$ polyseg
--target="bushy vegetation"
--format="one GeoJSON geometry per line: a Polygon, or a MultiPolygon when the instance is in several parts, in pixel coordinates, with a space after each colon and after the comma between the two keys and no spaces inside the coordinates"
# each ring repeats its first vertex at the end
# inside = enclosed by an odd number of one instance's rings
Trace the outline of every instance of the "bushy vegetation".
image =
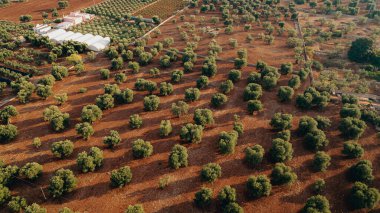
{"type": "Polygon", "coordinates": [[[203,188],[195,193],[194,203],[198,208],[202,208],[202,209],[206,208],[210,206],[212,201],[213,193],[212,189],[204,187],[203,188]]]}
{"type": "Polygon", "coordinates": [[[258,144],[251,147],[247,147],[245,150],[245,160],[248,165],[252,167],[258,166],[262,161],[264,156],[264,149],[260,144],[259,146],[258,144]]]}
{"type": "Polygon", "coordinates": [[[217,179],[221,177],[222,173],[222,170],[219,164],[213,163],[208,163],[202,167],[201,173],[200,175],[202,180],[205,181],[209,182],[213,182],[217,179]]]}
{"type": "Polygon", "coordinates": [[[367,160],[360,160],[360,161],[350,167],[349,171],[349,175],[352,180],[354,181],[367,182],[367,183],[371,182],[374,178],[374,177],[372,173],[373,169],[371,161],[367,160]]]}
{"type": "Polygon", "coordinates": [[[144,158],[148,157],[153,154],[153,147],[150,142],[142,140],[143,139],[136,139],[132,144],[132,153],[135,158],[144,158]]]}
{"type": "Polygon", "coordinates": [[[97,147],[91,147],[90,152],[88,153],[85,151],[82,152],[78,154],[77,161],[77,165],[79,168],[83,173],[92,172],[96,169],[102,166],[103,162],[103,151],[97,147]]]}
{"type": "Polygon", "coordinates": [[[170,154],[169,157],[169,164],[171,168],[176,169],[180,168],[181,167],[187,167],[188,165],[188,155],[186,147],[182,146],[183,145],[176,144],[172,149],[170,154]]]}
{"type": "Polygon", "coordinates": [[[270,176],[271,180],[271,183],[275,185],[290,184],[294,183],[296,181],[297,177],[297,176],[290,167],[282,163],[276,163],[274,167],[270,176]]]}
{"type": "Polygon", "coordinates": [[[247,189],[248,193],[248,196],[252,198],[257,198],[265,196],[269,196],[271,192],[272,186],[268,177],[264,175],[261,175],[257,176],[250,176],[246,184],[247,189]]]}
{"type": "Polygon", "coordinates": [[[72,171],[67,169],[60,169],[55,172],[53,177],[50,179],[49,192],[53,198],[58,198],[65,194],[70,192],[74,190],[77,184],[77,179],[72,171]]]}
{"type": "Polygon", "coordinates": [[[377,188],[372,188],[365,184],[366,183],[359,182],[355,182],[351,190],[350,195],[350,205],[356,209],[368,208],[369,209],[376,207],[380,200],[380,193],[377,188]]]}
{"type": "Polygon", "coordinates": [[[187,124],[181,128],[180,133],[180,138],[186,142],[195,143],[200,143],[202,139],[204,126],[189,123],[187,124]]]}
{"type": "Polygon", "coordinates": [[[120,188],[124,186],[129,183],[132,179],[132,173],[130,168],[131,167],[125,166],[118,169],[112,170],[111,173],[110,177],[111,185],[114,187],[118,187],[120,188]]]}
{"type": "Polygon", "coordinates": [[[313,212],[317,212],[330,213],[330,206],[329,202],[325,196],[320,195],[316,195],[311,197],[306,201],[304,208],[303,206],[302,212],[307,213],[313,212]]]}

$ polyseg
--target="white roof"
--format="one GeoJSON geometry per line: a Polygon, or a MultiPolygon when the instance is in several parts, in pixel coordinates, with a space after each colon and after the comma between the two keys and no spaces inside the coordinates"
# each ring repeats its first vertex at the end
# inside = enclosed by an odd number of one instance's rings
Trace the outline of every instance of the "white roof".
{"type": "Polygon", "coordinates": [[[63,34],[53,38],[51,40],[55,42],[59,42],[64,40],[66,38],[74,34],[74,32],[70,31],[69,32],[63,33],[63,34]]]}
{"type": "Polygon", "coordinates": [[[104,38],[98,35],[94,36],[96,37],[87,40],[82,43],[84,43],[88,45],[90,45],[97,42],[102,39],[104,38]]]}
{"type": "Polygon", "coordinates": [[[58,24],[55,26],[58,28],[63,28],[68,27],[74,25],[70,22],[62,22],[58,24]]]}
{"type": "Polygon", "coordinates": [[[54,38],[62,35],[66,33],[66,31],[61,29],[57,30],[53,31],[55,32],[50,32],[45,35],[50,39],[53,39],[54,38]]]}
{"type": "Polygon", "coordinates": [[[67,37],[62,40],[63,41],[75,40],[75,39],[80,37],[84,35],[80,33],[76,33],[72,34],[72,35],[67,37]]]}
{"type": "Polygon", "coordinates": [[[94,36],[90,34],[86,34],[76,39],[74,40],[78,42],[83,42],[94,37],[94,36]]]}
{"type": "Polygon", "coordinates": [[[106,39],[105,40],[104,38],[88,46],[88,50],[89,49],[93,51],[100,51],[106,48],[110,43],[110,41],[106,39]]]}

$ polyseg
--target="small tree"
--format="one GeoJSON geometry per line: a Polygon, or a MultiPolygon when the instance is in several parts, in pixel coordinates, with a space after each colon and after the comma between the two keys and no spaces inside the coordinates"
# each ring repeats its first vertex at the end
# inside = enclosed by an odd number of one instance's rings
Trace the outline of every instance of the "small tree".
{"type": "Polygon", "coordinates": [[[62,141],[54,142],[51,147],[51,150],[54,156],[60,158],[62,158],[70,156],[72,153],[74,148],[74,144],[69,140],[66,140],[62,141]]]}
{"type": "Polygon", "coordinates": [[[189,106],[186,102],[182,101],[178,101],[177,103],[173,103],[171,107],[171,111],[174,116],[179,117],[188,113],[189,107],[189,106]]]}
{"type": "Polygon", "coordinates": [[[244,132],[244,124],[240,121],[240,117],[236,114],[234,116],[233,130],[235,130],[238,134],[240,137],[244,132]]]}
{"type": "Polygon", "coordinates": [[[145,86],[144,86],[147,91],[149,91],[150,96],[152,94],[153,94],[154,91],[157,90],[157,83],[152,81],[146,81],[145,84],[145,86]]]}
{"type": "Polygon", "coordinates": [[[102,110],[96,105],[87,105],[82,108],[81,117],[82,122],[85,122],[92,123],[102,118],[102,110]]]}
{"type": "Polygon", "coordinates": [[[162,82],[161,84],[160,82],[159,92],[160,90],[160,95],[163,96],[167,96],[173,93],[173,85],[170,83],[162,82]]]}
{"type": "Polygon", "coordinates": [[[114,79],[117,84],[119,84],[124,83],[127,79],[126,75],[123,73],[122,72],[115,74],[115,75],[114,79]]]}
{"type": "Polygon", "coordinates": [[[143,123],[143,121],[141,117],[137,114],[134,114],[130,116],[129,119],[129,126],[133,129],[137,129],[141,127],[143,123]]]}
{"type": "Polygon", "coordinates": [[[77,164],[79,168],[83,173],[92,172],[96,169],[102,166],[103,162],[103,151],[100,149],[96,147],[91,147],[90,152],[88,153],[85,151],[82,152],[78,154],[77,160],[77,164]]]}
{"type": "Polygon", "coordinates": [[[199,79],[197,79],[196,83],[196,87],[199,89],[203,89],[207,87],[209,84],[209,78],[207,76],[202,75],[199,79]]]}
{"type": "Polygon", "coordinates": [[[29,162],[23,166],[20,170],[20,175],[30,180],[35,180],[39,177],[41,176],[43,168],[42,165],[39,164],[35,162],[29,162]]]}
{"type": "Polygon", "coordinates": [[[311,197],[307,200],[303,209],[302,212],[306,213],[313,212],[322,212],[327,213],[331,212],[329,202],[325,196],[320,195],[316,195],[311,197]]]}
{"type": "Polygon", "coordinates": [[[248,196],[252,198],[257,198],[265,196],[269,196],[272,188],[272,186],[268,177],[264,175],[263,175],[256,176],[250,176],[246,184],[247,189],[248,193],[248,196]]]}
{"type": "Polygon", "coordinates": [[[44,100],[45,100],[50,96],[53,94],[52,89],[52,87],[47,85],[43,85],[39,84],[38,86],[37,84],[36,90],[36,94],[44,100]]]}
{"type": "Polygon", "coordinates": [[[153,147],[150,142],[142,140],[143,139],[136,139],[132,144],[132,152],[134,157],[137,158],[145,158],[151,156],[153,152],[153,147]]]}
{"type": "Polygon", "coordinates": [[[278,138],[279,138],[285,141],[289,142],[291,137],[291,133],[290,130],[285,130],[278,132],[275,137],[278,138]]]}
{"type": "Polygon", "coordinates": [[[278,91],[277,97],[279,98],[280,102],[286,102],[291,100],[294,94],[294,92],[293,88],[292,88],[288,86],[281,86],[278,91]]]}
{"type": "Polygon", "coordinates": [[[109,79],[110,75],[110,70],[108,69],[100,69],[99,71],[101,78],[101,79],[105,80],[109,79]]]}
{"type": "Polygon", "coordinates": [[[111,171],[110,181],[112,186],[121,188],[127,184],[132,180],[132,174],[131,170],[129,166],[125,166],[118,169],[114,170],[111,171]]]}
{"type": "Polygon", "coordinates": [[[374,177],[372,173],[372,165],[371,161],[367,160],[360,160],[359,162],[351,166],[349,170],[349,174],[350,178],[354,181],[367,182],[367,183],[371,182],[374,178],[374,177]]]}
{"type": "Polygon", "coordinates": [[[228,204],[233,203],[235,203],[237,198],[236,197],[236,190],[232,187],[228,185],[225,185],[221,190],[218,195],[218,200],[222,206],[222,208],[225,208],[228,204]]]}
{"type": "Polygon", "coordinates": [[[47,210],[36,203],[34,203],[26,207],[24,213],[47,213],[47,210]]]}
{"type": "Polygon", "coordinates": [[[314,192],[314,193],[318,193],[318,194],[323,192],[325,188],[326,184],[324,180],[322,179],[318,179],[313,183],[312,188],[314,192]]]}
{"type": "Polygon", "coordinates": [[[202,167],[201,174],[201,179],[204,181],[213,182],[217,179],[221,177],[222,173],[222,170],[219,164],[213,163],[208,163],[202,167]]]}
{"type": "Polygon", "coordinates": [[[358,139],[364,132],[367,126],[364,121],[357,119],[358,118],[346,117],[348,118],[344,118],[340,121],[339,128],[340,131],[345,138],[354,139],[358,139]]]}
{"type": "Polygon", "coordinates": [[[331,125],[331,120],[326,117],[322,116],[318,116],[314,118],[316,119],[314,120],[316,120],[318,124],[317,127],[322,130],[324,130],[328,129],[331,125]]]}
{"type": "Polygon", "coordinates": [[[291,79],[289,80],[288,85],[289,86],[293,88],[294,89],[298,89],[300,87],[301,81],[299,76],[297,75],[293,75],[291,79]]]}
{"type": "Polygon", "coordinates": [[[75,125],[75,127],[77,134],[81,135],[85,140],[87,140],[91,137],[90,136],[94,134],[94,130],[91,124],[87,122],[82,122],[84,123],[79,123],[75,125]]]}
{"type": "Polygon", "coordinates": [[[14,117],[18,115],[18,112],[16,108],[12,105],[7,105],[9,106],[5,106],[1,111],[0,109],[0,118],[2,123],[5,124],[9,124],[12,117],[14,117]]]}
{"type": "Polygon", "coordinates": [[[151,95],[144,97],[144,109],[147,111],[156,111],[158,109],[160,102],[160,98],[158,96],[154,95],[151,95]]]}
{"type": "Polygon", "coordinates": [[[364,150],[360,144],[356,142],[352,141],[348,141],[344,143],[343,146],[342,154],[346,155],[349,158],[359,158],[363,156],[364,152],[364,150]]]}
{"type": "Polygon", "coordinates": [[[142,205],[141,204],[137,204],[135,205],[129,205],[127,209],[126,209],[124,213],[143,213],[145,212],[142,205]]]}
{"type": "Polygon", "coordinates": [[[245,162],[251,167],[255,167],[259,165],[262,161],[264,156],[264,148],[260,145],[257,144],[251,147],[247,147],[245,150],[245,162]]]}
{"type": "Polygon", "coordinates": [[[341,119],[342,118],[350,117],[359,119],[361,116],[361,111],[358,105],[354,104],[344,104],[340,112],[341,119]]]}
{"type": "Polygon", "coordinates": [[[307,148],[314,151],[323,149],[325,147],[329,144],[329,142],[325,134],[322,130],[316,129],[314,129],[307,133],[305,137],[304,142],[307,148]]]}
{"type": "Polygon", "coordinates": [[[8,203],[8,207],[11,212],[20,212],[24,210],[27,206],[27,202],[25,198],[18,196],[12,196],[11,200],[8,203]]]}
{"type": "Polygon", "coordinates": [[[356,209],[360,209],[365,208],[372,209],[377,206],[377,205],[380,200],[380,194],[377,188],[370,188],[369,186],[364,183],[359,182],[355,182],[351,190],[350,195],[350,204],[356,209]]]}
{"type": "Polygon", "coordinates": [[[64,78],[68,76],[69,75],[68,70],[66,67],[62,66],[57,66],[55,65],[52,67],[51,74],[54,76],[55,80],[60,81],[64,78]]]}
{"type": "Polygon", "coordinates": [[[225,105],[228,100],[228,97],[225,95],[221,93],[217,93],[213,95],[211,99],[211,105],[214,107],[219,107],[223,105],[225,105]]]}
{"type": "Polygon", "coordinates": [[[9,199],[11,196],[9,188],[0,184],[0,205],[2,205],[6,203],[9,199]]]}
{"type": "Polygon", "coordinates": [[[184,74],[183,71],[179,70],[174,70],[171,74],[171,81],[174,83],[179,83],[181,80],[184,74]]]}
{"type": "Polygon", "coordinates": [[[352,95],[343,94],[341,98],[342,103],[345,104],[358,104],[359,102],[358,98],[352,95]]]}
{"type": "Polygon", "coordinates": [[[101,95],[96,98],[96,105],[102,110],[110,109],[114,107],[114,99],[112,95],[108,94],[103,94],[105,95],[101,95]]]}
{"type": "Polygon", "coordinates": [[[50,184],[48,189],[50,194],[55,198],[61,197],[63,195],[74,190],[77,184],[77,180],[72,171],[67,169],[58,169],[50,180],[50,184]]]}
{"type": "Polygon", "coordinates": [[[315,155],[312,164],[313,164],[313,168],[314,170],[320,172],[318,171],[324,172],[326,171],[328,166],[330,166],[331,157],[326,153],[322,151],[318,151],[315,155]]]}
{"type": "Polygon", "coordinates": [[[195,193],[194,203],[198,208],[202,208],[202,209],[206,208],[210,206],[212,201],[213,193],[212,189],[204,187],[203,188],[195,193]]]}
{"type": "Polygon", "coordinates": [[[292,63],[288,62],[288,63],[281,64],[280,68],[280,72],[282,75],[286,75],[293,72],[293,67],[292,63]]]}
{"type": "Polygon", "coordinates": [[[56,101],[58,105],[62,105],[68,100],[68,96],[67,93],[63,93],[59,94],[56,94],[54,97],[54,98],[56,101]]]}
{"type": "Polygon", "coordinates": [[[263,109],[263,105],[262,105],[261,101],[257,100],[249,100],[247,103],[248,112],[251,114],[252,114],[257,111],[261,111],[263,109]]]}
{"type": "Polygon", "coordinates": [[[232,89],[233,91],[234,86],[233,82],[231,80],[227,80],[223,82],[222,82],[219,87],[219,89],[222,93],[227,94],[231,92],[232,89]]]}
{"type": "Polygon", "coordinates": [[[293,117],[291,114],[275,113],[270,122],[270,124],[274,130],[279,130],[277,131],[289,129],[292,127],[292,121],[293,117]]]}
{"type": "Polygon", "coordinates": [[[111,64],[111,69],[114,70],[119,70],[123,68],[123,66],[124,62],[122,57],[120,57],[112,59],[111,64]]]}
{"type": "Polygon", "coordinates": [[[218,147],[219,145],[219,151],[223,154],[230,154],[234,153],[236,145],[237,145],[238,133],[234,130],[230,132],[224,132],[226,131],[221,132],[219,136],[218,147]]]}
{"type": "Polygon", "coordinates": [[[160,136],[163,137],[170,135],[172,132],[172,126],[170,120],[162,120],[160,124],[160,136]]]}
{"type": "Polygon", "coordinates": [[[196,143],[200,143],[203,135],[203,126],[189,123],[187,124],[181,128],[180,133],[180,138],[186,142],[196,143]]]}
{"type": "Polygon", "coordinates": [[[185,100],[188,102],[192,102],[197,101],[200,97],[200,90],[197,88],[189,88],[185,90],[185,100]]]}
{"type": "Polygon", "coordinates": [[[228,75],[228,79],[235,83],[239,81],[241,78],[241,71],[239,70],[232,70],[230,71],[229,71],[228,75]]]}
{"type": "Polygon", "coordinates": [[[299,135],[303,136],[312,131],[313,130],[317,129],[318,124],[316,120],[314,118],[307,116],[302,116],[299,122],[298,129],[297,131],[299,135]]]}
{"type": "Polygon", "coordinates": [[[120,144],[121,140],[119,133],[115,130],[111,130],[109,135],[104,137],[103,139],[103,143],[109,147],[107,148],[111,148],[111,149],[115,147],[116,145],[120,144]]]}
{"type": "Polygon", "coordinates": [[[121,92],[117,93],[115,99],[116,97],[116,102],[120,104],[132,103],[134,98],[134,94],[133,90],[132,90],[128,88],[124,89],[126,90],[120,91],[121,92]]]}
{"type": "Polygon", "coordinates": [[[195,123],[195,124],[204,126],[209,125],[210,125],[214,124],[213,113],[210,109],[196,109],[194,113],[193,119],[195,123]]]}
{"type": "Polygon", "coordinates": [[[255,100],[259,99],[262,95],[262,89],[260,85],[255,83],[249,83],[245,89],[243,95],[244,97],[244,101],[255,100]]]}
{"type": "Polygon", "coordinates": [[[269,151],[270,159],[274,162],[283,162],[291,160],[293,156],[293,151],[292,144],[279,138],[277,138],[272,141],[272,146],[270,150],[269,151]]]}
{"type": "Polygon", "coordinates": [[[271,183],[275,185],[290,184],[291,184],[296,181],[297,177],[297,175],[293,172],[291,168],[282,163],[276,163],[274,167],[270,176],[271,178],[271,183]]]}
{"type": "Polygon", "coordinates": [[[170,167],[174,169],[178,169],[182,167],[187,167],[188,165],[188,155],[186,147],[185,147],[181,145],[178,144],[174,145],[169,156],[169,163],[170,167]]]}

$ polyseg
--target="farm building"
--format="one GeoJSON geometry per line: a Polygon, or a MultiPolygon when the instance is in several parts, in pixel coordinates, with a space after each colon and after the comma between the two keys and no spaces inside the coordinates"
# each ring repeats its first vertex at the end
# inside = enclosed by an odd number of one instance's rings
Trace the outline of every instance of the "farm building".
{"type": "Polygon", "coordinates": [[[74,25],[75,25],[79,24],[83,22],[83,18],[82,17],[72,16],[65,16],[63,19],[64,22],[69,22],[73,24],[74,25]]]}
{"type": "Polygon", "coordinates": [[[46,33],[51,30],[51,27],[49,25],[43,24],[39,25],[41,24],[38,24],[33,28],[34,32],[35,32],[39,34],[43,34],[46,33]]]}
{"type": "Polygon", "coordinates": [[[73,26],[75,25],[71,22],[64,22],[57,24],[55,27],[55,28],[60,29],[67,29],[71,27],[72,26],[73,26]]]}

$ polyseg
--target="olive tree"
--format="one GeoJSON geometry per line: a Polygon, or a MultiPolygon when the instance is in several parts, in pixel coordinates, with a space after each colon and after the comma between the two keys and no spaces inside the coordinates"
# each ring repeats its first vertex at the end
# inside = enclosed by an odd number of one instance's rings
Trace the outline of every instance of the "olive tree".
{"type": "Polygon", "coordinates": [[[257,144],[251,147],[247,147],[245,150],[245,161],[250,167],[254,167],[259,165],[262,161],[265,153],[264,152],[264,148],[260,145],[257,144]]]}
{"type": "Polygon", "coordinates": [[[142,205],[141,204],[137,204],[135,205],[129,205],[127,209],[126,209],[124,213],[143,213],[145,212],[142,205]]]}
{"type": "Polygon", "coordinates": [[[28,162],[22,167],[21,168],[19,172],[20,172],[20,175],[30,180],[35,180],[41,176],[42,174],[43,166],[35,162],[28,162]]]}
{"type": "Polygon", "coordinates": [[[220,178],[222,174],[222,170],[219,164],[213,163],[209,163],[205,165],[202,168],[200,175],[202,180],[205,181],[210,182],[210,183],[215,181],[216,179],[220,178]]]}
{"type": "Polygon", "coordinates": [[[102,166],[103,162],[103,151],[97,147],[91,147],[90,152],[88,153],[85,151],[82,152],[78,154],[77,160],[77,164],[79,168],[83,173],[92,172],[96,169],[102,166]]]}
{"type": "Polygon", "coordinates": [[[195,124],[204,126],[214,124],[213,112],[209,109],[196,109],[194,113],[193,119],[195,123],[195,124]]]}
{"type": "Polygon", "coordinates": [[[292,171],[291,167],[287,166],[283,163],[276,163],[270,175],[271,181],[272,184],[277,185],[287,184],[291,184],[296,181],[297,177],[297,176],[293,170],[292,171]]]}
{"type": "Polygon", "coordinates": [[[159,92],[160,90],[160,95],[163,96],[167,96],[173,93],[173,85],[171,83],[163,82],[161,84],[160,82],[159,92]]]}
{"type": "Polygon", "coordinates": [[[293,148],[291,143],[283,140],[279,138],[277,138],[272,141],[272,146],[269,151],[269,153],[270,159],[274,162],[283,162],[291,160],[293,157],[293,148]]]}
{"type": "Polygon", "coordinates": [[[322,151],[318,151],[314,156],[312,164],[314,170],[320,172],[318,171],[324,172],[326,171],[328,166],[330,166],[331,157],[326,153],[322,151]]]}
{"type": "Polygon", "coordinates": [[[141,117],[137,114],[134,114],[130,116],[129,119],[129,124],[130,128],[135,129],[137,129],[141,127],[143,123],[143,121],[141,117]]]}
{"type": "Polygon", "coordinates": [[[361,120],[356,118],[348,117],[341,119],[341,120],[338,128],[344,137],[350,139],[358,139],[364,132],[367,126],[364,121],[361,120]]]}
{"type": "Polygon", "coordinates": [[[12,196],[10,200],[7,205],[10,211],[13,212],[20,212],[24,210],[27,206],[27,202],[25,198],[18,196],[12,196]]]}
{"type": "Polygon", "coordinates": [[[158,96],[154,95],[151,95],[144,97],[144,110],[149,111],[156,111],[158,109],[160,102],[160,98],[158,96]]]}
{"type": "Polygon", "coordinates": [[[81,117],[82,122],[85,122],[92,123],[102,118],[102,110],[96,105],[87,105],[82,108],[81,117]]]}
{"type": "Polygon", "coordinates": [[[353,165],[349,168],[349,174],[350,178],[354,181],[366,182],[368,183],[375,179],[372,173],[373,170],[371,161],[367,160],[360,160],[360,161],[353,165]]]}
{"type": "Polygon", "coordinates": [[[94,130],[91,124],[87,122],[82,122],[84,123],[79,123],[75,125],[75,127],[77,134],[81,135],[85,140],[87,140],[94,134],[94,130]]]}
{"type": "Polygon", "coordinates": [[[307,213],[313,212],[330,213],[330,207],[329,202],[325,196],[320,195],[316,195],[307,199],[307,200],[304,207],[303,206],[302,212],[307,213]]]}
{"type": "Polygon", "coordinates": [[[380,200],[380,193],[377,188],[372,188],[365,184],[366,183],[359,182],[355,182],[350,192],[350,196],[349,201],[350,199],[350,204],[356,209],[360,209],[365,208],[372,209],[377,206],[380,200]]]}
{"type": "Polygon", "coordinates": [[[48,189],[50,194],[55,198],[61,197],[63,195],[74,190],[77,184],[77,180],[74,174],[71,170],[67,169],[60,169],[55,172],[53,176],[50,180],[50,183],[48,189]]]}
{"type": "Polygon", "coordinates": [[[218,93],[214,94],[211,98],[211,105],[214,107],[219,107],[223,105],[225,105],[228,100],[228,97],[225,95],[221,93],[218,93]]]}
{"type": "Polygon", "coordinates": [[[250,176],[247,181],[246,186],[248,192],[248,196],[251,198],[257,198],[265,196],[269,196],[271,192],[272,186],[268,177],[264,175],[260,175],[256,176],[250,176]]]}
{"type": "Polygon", "coordinates": [[[260,100],[249,100],[247,103],[248,112],[251,114],[252,114],[257,111],[261,111],[263,109],[263,105],[260,100]]]}
{"type": "Polygon", "coordinates": [[[175,145],[174,145],[170,153],[169,158],[169,163],[170,167],[174,169],[178,169],[182,167],[187,167],[188,165],[188,157],[187,148],[181,145],[177,144],[175,145]]]}
{"type": "Polygon", "coordinates": [[[103,143],[108,147],[112,149],[113,148],[117,145],[120,144],[121,140],[119,133],[115,130],[111,130],[109,135],[104,137],[103,139],[103,143]]]}
{"type": "Polygon", "coordinates": [[[364,149],[363,148],[359,143],[352,141],[348,141],[344,143],[343,146],[342,154],[343,154],[349,158],[358,158],[362,157],[364,153],[364,149]]]}
{"type": "Polygon", "coordinates": [[[281,86],[278,91],[277,97],[279,98],[280,102],[286,102],[291,100],[294,94],[294,92],[293,88],[292,88],[288,86],[281,86]]]}
{"type": "Polygon", "coordinates": [[[132,172],[129,166],[125,166],[118,169],[116,169],[111,171],[110,180],[112,186],[121,188],[127,184],[132,180],[132,172]]]}
{"type": "Polygon", "coordinates": [[[110,109],[114,107],[114,97],[110,94],[105,94],[98,96],[96,99],[96,105],[102,110],[110,109]]]}
{"type": "Polygon", "coordinates": [[[253,83],[249,83],[246,88],[245,88],[243,93],[244,101],[255,100],[259,99],[262,95],[262,88],[259,84],[253,83]]]}
{"type": "Polygon", "coordinates": [[[203,126],[201,125],[193,124],[189,123],[187,124],[181,128],[180,133],[180,139],[186,142],[196,143],[200,143],[203,135],[203,126]]]}
{"type": "Polygon", "coordinates": [[[200,97],[200,90],[197,88],[187,88],[185,91],[185,100],[188,102],[192,102],[197,101],[200,97]]]}
{"type": "Polygon", "coordinates": [[[54,156],[60,158],[62,158],[70,156],[72,153],[74,148],[74,144],[69,140],[62,140],[64,141],[60,141],[52,143],[51,150],[54,156]]]}
{"type": "Polygon", "coordinates": [[[162,120],[160,124],[160,129],[159,127],[160,135],[160,136],[164,137],[170,135],[172,132],[172,126],[170,120],[162,120]]]}
{"type": "Polygon", "coordinates": [[[11,141],[15,139],[18,133],[17,127],[11,124],[6,124],[8,125],[0,125],[0,143],[6,143],[11,141]]]}
{"type": "Polygon", "coordinates": [[[218,144],[219,150],[222,154],[231,154],[235,152],[235,148],[237,144],[238,136],[238,132],[237,132],[233,130],[231,132],[227,132],[223,131],[220,133],[219,138],[218,144]]]}
{"type": "Polygon", "coordinates": [[[153,147],[150,142],[142,140],[143,139],[136,139],[132,144],[132,153],[135,158],[145,158],[151,156],[153,152],[153,147]]]}
{"type": "Polygon", "coordinates": [[[203,75],[198,79],[197,79],[196,83],[196,87],[199,89],[203,89],[207,87],[209,84],[209,78],[207,76],[203,75]]]}
{"type": "Polygon", "coordinates": [[[171,107],[171,111],[172,113],[175,117],[179,117],[188,113],[189,107],[189,106],[186,102],[182,101],[178,101],[177,103],[173,103],[171,107]]]}
{"type": "Polygon", "coordinates": [[[5,106],[1,111],[0,109],[0,117],[1,123],[5,124],[6,125],[10,123],[10,119],[13,117],[14,117],[18,115],[18,112],[16,108],[12,105],[7,105],[9,106],[5,106]]]}
{"type": "Polygon", "coordinates": [[[270,122],[270,124],[274,130],[280,131],[283,130],[290,129],[292,126],[292,121],[293,117],[291,114],[279,113],[275,113],[272,118],[270,122]]]}
{"type": "Polygon", "coordinates": [[[305,135],[304,143],[308,149],[315,151],[320,150],[327,146],[329,143],[328,139],[327,139],[325,134],[322,130],[316,129],[314,129],[305,135]]]}
{"type": "Polygon", "coordinates": [[[2,205],[6,203],[10,198],[11,196],[9,188],[0,184],[0,205],[2,205]]]}
{"type": "Polygon", "coordinates": [[[212,201],[213,193],[212,189],[204,187],[203,188],[195,193],[194,202],[197,207],[202,209],[206,208],[210,206],[212,201]]]}

